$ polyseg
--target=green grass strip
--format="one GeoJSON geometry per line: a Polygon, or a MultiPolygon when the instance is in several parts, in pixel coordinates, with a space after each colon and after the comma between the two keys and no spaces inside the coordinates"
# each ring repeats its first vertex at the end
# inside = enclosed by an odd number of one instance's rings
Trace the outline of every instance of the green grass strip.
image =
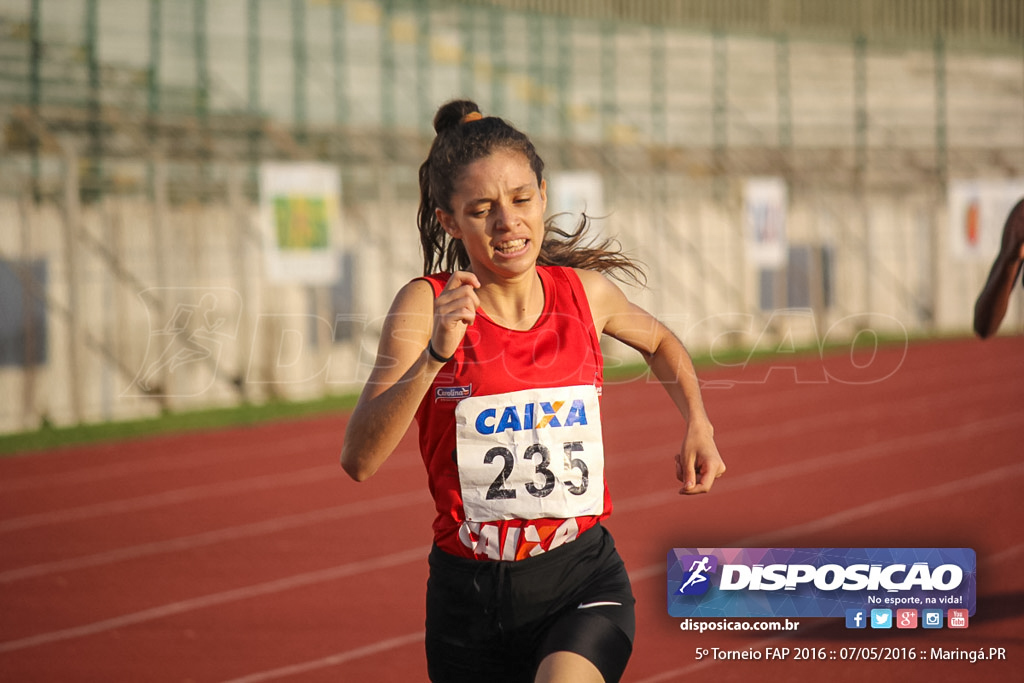
{"type": "MultiPolygon", "coordinates": [[[[168,413],[151,418],[60,427],[45,425],[34,431],[0,435],[0,457],[73,445],[120,440],[162,434],[218,429],[257,424],[278,420],[299,418],[334,412],[348,412],[355,406],[357,395],[337,395],[310,401],[274,401],[259,405],[251,404],[204,410],[168,413]]],[[[780,358],[792,359],[849,351],[851,343],[842,343],[822,348],[812,345],[782,352],[777,349],[754,350],[734,349],[717,352],[713,355],[695,354],[693,360],[698,371],[780,358]]],[[[606,380],[623,381],[644,375],[649,370],[645,364],[637,363],[606,369],[606,380]]],[[[907,343],[907,339],[901,336],[877,339],[880,347],[891,346],[907,343]]],[[[863,343],[855,346],[871,346],[875,339],[868,334],[863,343]]],[[[910,341],[919,343],[933,337],[916,337],[910,341]]]]}
{"type": "Polygon", "coordinates": [[[275,401],[260,405],[246,404],[231,407],[171,413],[144,419],[57,427],[46,425],[37,430],[0,436],[0,456],[50,449],[65,446],[127,439],[162,434],[218,429],[259,424],[272,421],[300,418],[333,412],[347,412],[353,408],[357,397],[353,395],[327,397],[311,401],[275,401]]]}

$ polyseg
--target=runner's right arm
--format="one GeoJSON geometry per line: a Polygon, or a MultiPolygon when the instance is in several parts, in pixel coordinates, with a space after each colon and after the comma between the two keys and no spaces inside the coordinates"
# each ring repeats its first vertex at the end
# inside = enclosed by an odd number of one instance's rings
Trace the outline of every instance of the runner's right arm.
{"type": "Polygon", "coordinates": [[[342,468],[356,481],[363,481],[373,475],[394,450],[412,422],[421,401],[442,365],[426,351],[429,340],[439,355],[453,355],[465,334],[465,329],[474,319],[479,302],[474,291],[479,285],[475,277],[467,273],[456,273],[435,300],[430,284],[422,280],[414,280],[399,291],[385,320],[375,363],[346,428],[341,457],[342,468]]]}

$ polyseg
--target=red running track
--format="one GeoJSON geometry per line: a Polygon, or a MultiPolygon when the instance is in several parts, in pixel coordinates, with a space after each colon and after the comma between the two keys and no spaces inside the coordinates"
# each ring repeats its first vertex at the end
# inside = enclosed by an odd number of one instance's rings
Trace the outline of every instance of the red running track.
{"type": "MultiPolygon", "coordinates": [[[[703,371],[705,398],[729,472],[706,497],[679,497],[672,460],[683,425],[660,387],[643,381],[607,385],[604,401],[608,478],[616,508],[608,523],[630,570],[638,600],[638,637],[626,681],[857,681],[869,679],[909,681],[1024,680],[1024,515],[1022,511],[1024,403],[1024,337],[922,343],[865,354],[767,361],[703,371]],[[694,634],[667,615],[664,583],[667,551],[673,547],[974,547],[978,556],[978,607],[967,631],[848,631],[839,619],[803,619],[797,632],[694,634]],[[837,650],[859,646],[923,650],[1005,648],[1007,662],[795,660],[796,648],[837,650]],[[696,660],[697,648],[760,653],[777,646],[792,649],[786,661],[696,660]]],[[[422,629],[431,512],[422,465],[409,437],[375,477],[364,484],[351,483],[336,464],[346,417],[337,416],[210,433],[187,434],[57,450],[0,460],[0,681],[254,682],[259,681],[425,681],[422,629]]]]}

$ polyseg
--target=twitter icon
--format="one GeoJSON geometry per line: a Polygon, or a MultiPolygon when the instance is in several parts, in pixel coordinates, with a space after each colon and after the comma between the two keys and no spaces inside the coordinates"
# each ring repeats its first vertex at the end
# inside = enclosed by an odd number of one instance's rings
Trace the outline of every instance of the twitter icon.
{"type": "Polygon", "coordinates": [[[877,629],[888,629],[892,628],[892,611],[889,609],[871,609],[871,627],[877,629]]]}

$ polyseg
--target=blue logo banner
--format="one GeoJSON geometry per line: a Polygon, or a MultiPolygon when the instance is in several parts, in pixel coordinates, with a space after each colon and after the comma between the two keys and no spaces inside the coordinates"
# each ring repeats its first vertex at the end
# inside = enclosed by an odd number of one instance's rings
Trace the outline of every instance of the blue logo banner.
{"type": "Polygon", "coordinates": [[[857,621],[853,628],[861,627],[857,611],[866,617],[872,610],[923,609],[966,609],[973,617],[976,605],[976,554],[971,548],[674,548],[668,553],[667,574],[668,615],[675,617],[839,617],[857,621]]]}

